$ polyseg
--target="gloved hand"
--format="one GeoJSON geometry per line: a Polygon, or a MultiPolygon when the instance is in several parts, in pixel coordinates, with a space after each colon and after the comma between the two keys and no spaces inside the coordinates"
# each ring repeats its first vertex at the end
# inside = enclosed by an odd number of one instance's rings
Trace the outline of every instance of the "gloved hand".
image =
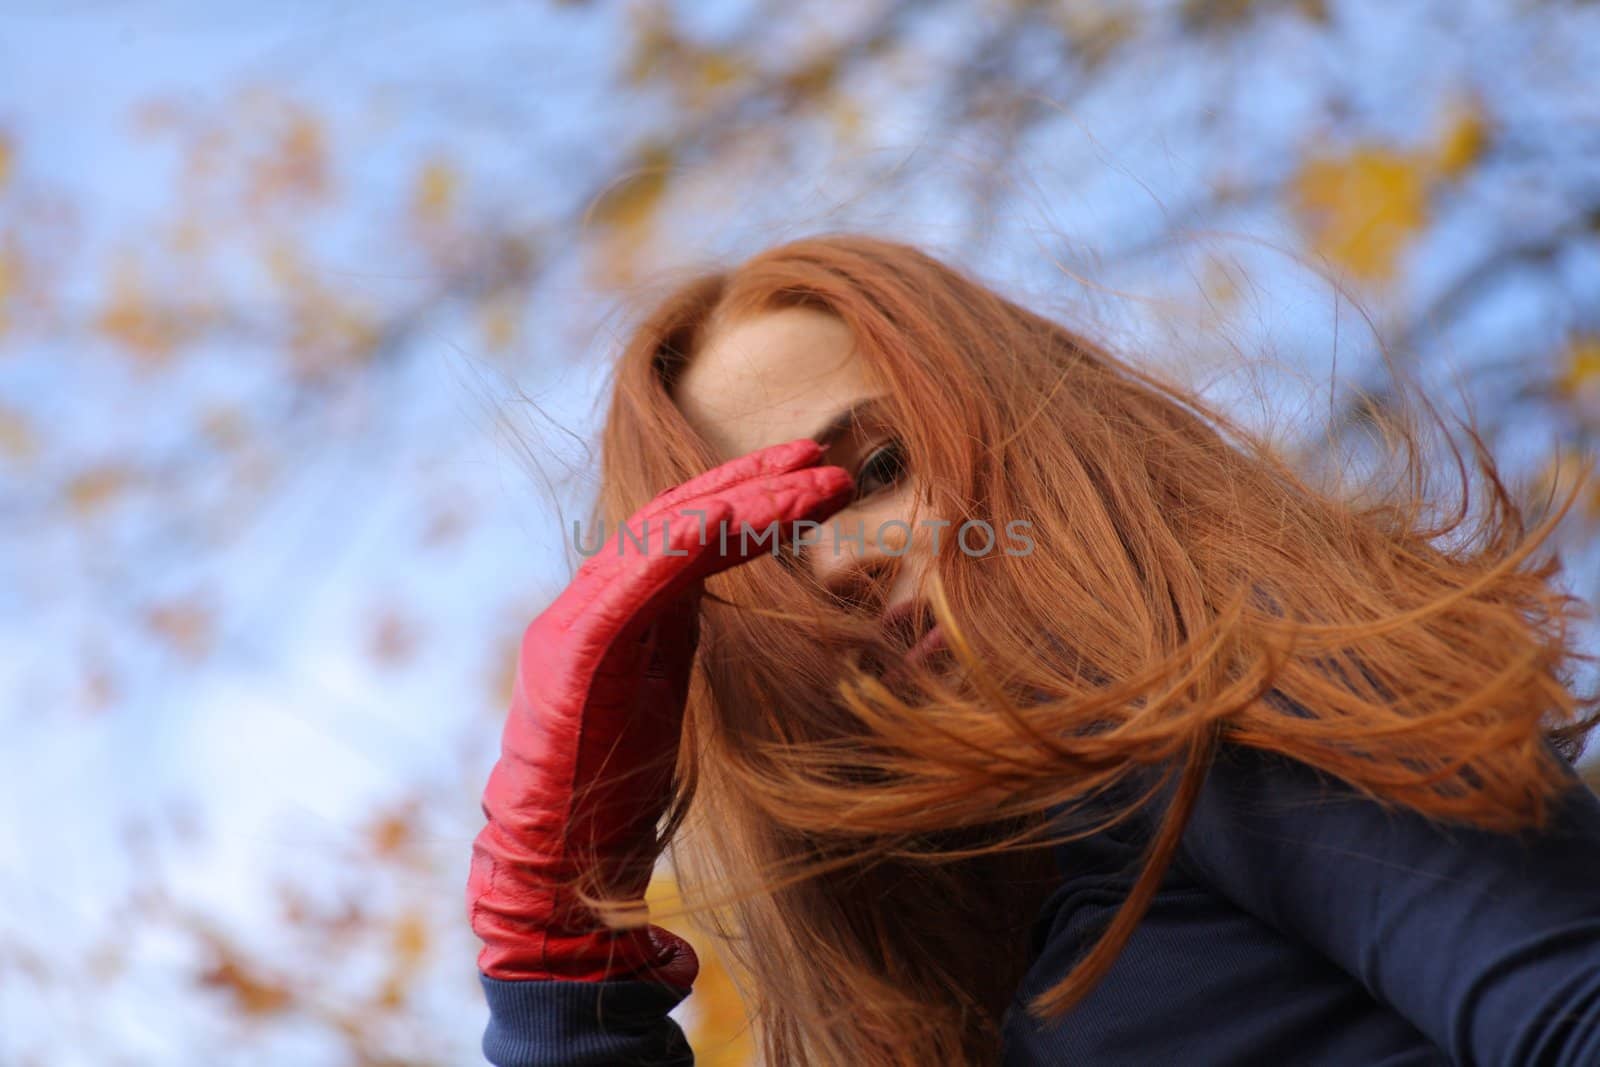
{"type": "Polygon", "coordinates": [[[687,989],[699,965],[688,943],[660,927],[610,931],[570,893],[570,880],[589,872],[624,900],[643,900],[656,855],[656,826],[668,803],[698,627],[698,607],[703,578],[771,550],[772,541],[740,537],[741,523],[762,534],[774,520],[787,543],[796,520],[823,521],[848,502],[854,485],[842,467],[815,466],[824,449],[808,438],[756,450],[659,494],[627,521],[644,548],[621,530],[581,565],[570,585],[525,629],[500,758],[492,771],[481,803],[488,822],[475,841],[467,888],[472,927],[484,944],[477,965],[490,978],[592,980],[650,976],[687,989]]]}

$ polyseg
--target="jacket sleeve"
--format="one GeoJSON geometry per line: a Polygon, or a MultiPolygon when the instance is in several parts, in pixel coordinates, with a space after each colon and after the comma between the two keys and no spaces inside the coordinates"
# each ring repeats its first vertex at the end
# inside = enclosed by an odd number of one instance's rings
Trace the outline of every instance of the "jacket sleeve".
{"type": "Polygon", "coordinates": [[[1415,1025],[1459,1065],[1600,1065],[1600,801],[1575,775],[1545,832],[1512,835],[1440,824],[1408,810],[1393,810],[1302,764],[1258,751],[1224,746],[1206,783],[1183,841],[1178,859],[1240,907],[1328,956],[1415,1025]]]}
{"type": "Polygon", "coordinates": [[[693,1054],[681,1027],[667,1014],[688,995],[689,990],[662,983],[636,980],[580,981],[546,980],[501,980],[479,974],[491,1015],[481,1044],[485,1059],[495,1067],[610,1067],[617,1065],[655,1065],[659,1067],[693,1067],[693,1054]]]}

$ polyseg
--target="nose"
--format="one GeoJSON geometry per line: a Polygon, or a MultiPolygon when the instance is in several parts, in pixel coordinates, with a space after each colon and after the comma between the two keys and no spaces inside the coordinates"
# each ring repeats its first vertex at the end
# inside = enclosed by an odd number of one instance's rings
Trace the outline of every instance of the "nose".
{"type": "Polygon", "coordinates": [[[850,608],[876,616],[912,597],[924,563],[915,546],[895,524],[877,536],[869,528],[859,542],[843,535],[836,539],[826,526],[803,551],[814,577],[827,592],[850,608]]]}

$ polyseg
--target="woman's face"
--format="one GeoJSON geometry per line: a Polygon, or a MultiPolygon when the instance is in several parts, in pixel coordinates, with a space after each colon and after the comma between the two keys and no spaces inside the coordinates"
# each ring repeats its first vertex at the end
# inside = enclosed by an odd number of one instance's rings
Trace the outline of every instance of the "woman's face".
{"type": "Polygon", "coordinates": [[[828,448],[821,462],[846,468],[856,480],[856,498],[818,530],[800,556],[828,592],[882,614],[892,635],[904,645],[927,634],[933,619],[918,589],[932,564],[934,539],[939,531],[925,508],[913,514],[917,491],[916,475],[906,468],[902,444],[874,399],[882,394],[843,321],[829,314],[805,307],[764,312],[732,323],[710,336],[682,373],[675,388],[675,400],[684,415],[724,461],[776,443],[810,436],[828,448]]]}

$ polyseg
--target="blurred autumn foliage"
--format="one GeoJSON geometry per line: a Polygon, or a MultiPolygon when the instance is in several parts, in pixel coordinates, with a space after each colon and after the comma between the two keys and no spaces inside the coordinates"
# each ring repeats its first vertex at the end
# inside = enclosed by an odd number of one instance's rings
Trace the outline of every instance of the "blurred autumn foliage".
{"type": "MultiPolygon", "coordinates": [[[[1334,0],[872,0],[702,5],[651,1],[363,6],[357,15],[222,13],[201,5],[0,14],[0,382],[0,615],[10,821],[0,845],[0,1063],[430,1064],[471,1062],[485,1021],[461,902],[479,789],[494,757],[520,628],[566,577],[563,525],[594,485],[586,441],[618,321],[677,269],[816,230],[858,228],[911,239],[1195,382],[1246,402],[1235,368],[1275,360],[1269,388],[1294,414],[1263,425],[1311,458],[1356,450],[1397,366],[1449,409],[1468,404],[1534,513],[1596,447],[1600,413],[1600,5],[1552,1],[1392,4],[1334,0]]],[[[682,1013],[703,1064],[753,1062],[736,991],[701,938],[707,968],[682,1013]]],[[[1600,495],[1570,514],[1560,542],[1574,589],[1600,602],[1600,495]]]]}

